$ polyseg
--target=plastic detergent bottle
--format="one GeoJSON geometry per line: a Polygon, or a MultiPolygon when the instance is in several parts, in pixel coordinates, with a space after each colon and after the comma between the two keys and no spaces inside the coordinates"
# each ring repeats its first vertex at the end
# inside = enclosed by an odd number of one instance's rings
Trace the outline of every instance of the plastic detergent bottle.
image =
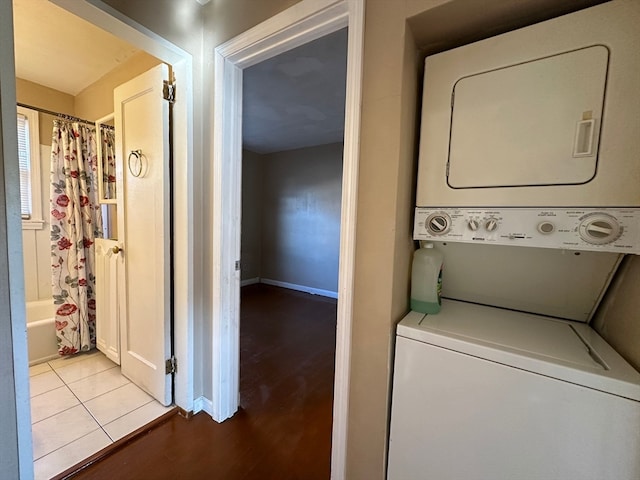
{"type": "Polygon", "coordinates": [[[441,302],[442,274],[443,260],[443,254],[434,248],[433,243],[426,243],[414,253],[412,268],[411,289],[411,295],[410,304],[411,310],[423,313],[434,314],[440,312],[441,302]]]}

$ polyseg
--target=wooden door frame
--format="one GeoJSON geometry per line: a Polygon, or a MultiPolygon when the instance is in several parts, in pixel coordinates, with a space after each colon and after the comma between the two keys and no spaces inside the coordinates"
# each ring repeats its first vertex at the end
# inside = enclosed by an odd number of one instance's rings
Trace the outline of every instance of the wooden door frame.
{"type": "Polygon", "coordinates": [[[355,247],[356,212],[364,22],[364,0],[304,0],[290,8],[216,48],[214,53],[215,69],[214,155],[213,164],[213,264],[212,385],[213,389],[210,415],[219,422],[231,417],[238,409],[239,375],[239,302],[240,272],[235,265],[240,259],[242,122],[242,69],[348,26],[347,69],[339,271],[332,451],[332,478],[341,479],[345,477],[347,424],[355,247]]]}
{"type": "Polygon", "coordinates": [[[173,264],[174,286],[173,294],[174,336],[174,353],[179,367],[174,377],[174,404],[188,412],[194,411],[194,283],[194,263],[193,259],[194,231],[192,219],[194,215],[192,195],[193,189],[194,116],[193,111],[193,58],[190,54],[99,0],[49,0],[71,13],[149,53],[171,66],[178,82],[176,100],[173,106],[173,170],[171,180],[173,184],[173,264]]]}

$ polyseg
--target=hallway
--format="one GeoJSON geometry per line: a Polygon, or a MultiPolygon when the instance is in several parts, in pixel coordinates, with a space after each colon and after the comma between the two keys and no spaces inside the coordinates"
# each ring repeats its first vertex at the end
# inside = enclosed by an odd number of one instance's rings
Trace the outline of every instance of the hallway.
{"type": "Polygon", "coordinates": [[[138,479],[142,478],[165,479],[329,479],[330,463],[336,317],[336,300],[265,285],[258,284],[242,288],[241,297],[241,408],[234,417],[220,424],[215,423],[207,414],[201,413],[188,420],[178,415],[172,416],[163,424],[134,440],[105,459],[68,478],[87,479],[138,479]]]}

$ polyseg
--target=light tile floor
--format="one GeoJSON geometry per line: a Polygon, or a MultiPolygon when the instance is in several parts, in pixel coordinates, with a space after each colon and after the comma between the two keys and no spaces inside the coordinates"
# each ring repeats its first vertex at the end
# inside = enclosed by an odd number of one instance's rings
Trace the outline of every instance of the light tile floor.
{"type": "Polygon", "coordinates": [[[49,479],[167,412],[172,407],[164,407],[122,375],[119,367],[98,351],[59,359],[30,367],[31,407],[35,480],[49,479]]]}

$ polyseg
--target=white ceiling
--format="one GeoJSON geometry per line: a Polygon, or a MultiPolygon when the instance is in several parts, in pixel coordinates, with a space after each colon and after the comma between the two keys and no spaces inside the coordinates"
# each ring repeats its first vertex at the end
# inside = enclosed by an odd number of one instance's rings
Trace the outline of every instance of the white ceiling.
{"type": "Polygon", "coordinates": [[[244,70],[243,75],[243,138],[244,148],[262,154],[343,141],[347,48],[347,30],[343,29],[284,53],[244,70]]]}
{"type": "Polygon", "coordinates": [[[13,0],[15,56],[16,60],[16,76],[63,92],[74,96],[139,51],[135,47],[84,21],[46,0],[13,0]]]}

